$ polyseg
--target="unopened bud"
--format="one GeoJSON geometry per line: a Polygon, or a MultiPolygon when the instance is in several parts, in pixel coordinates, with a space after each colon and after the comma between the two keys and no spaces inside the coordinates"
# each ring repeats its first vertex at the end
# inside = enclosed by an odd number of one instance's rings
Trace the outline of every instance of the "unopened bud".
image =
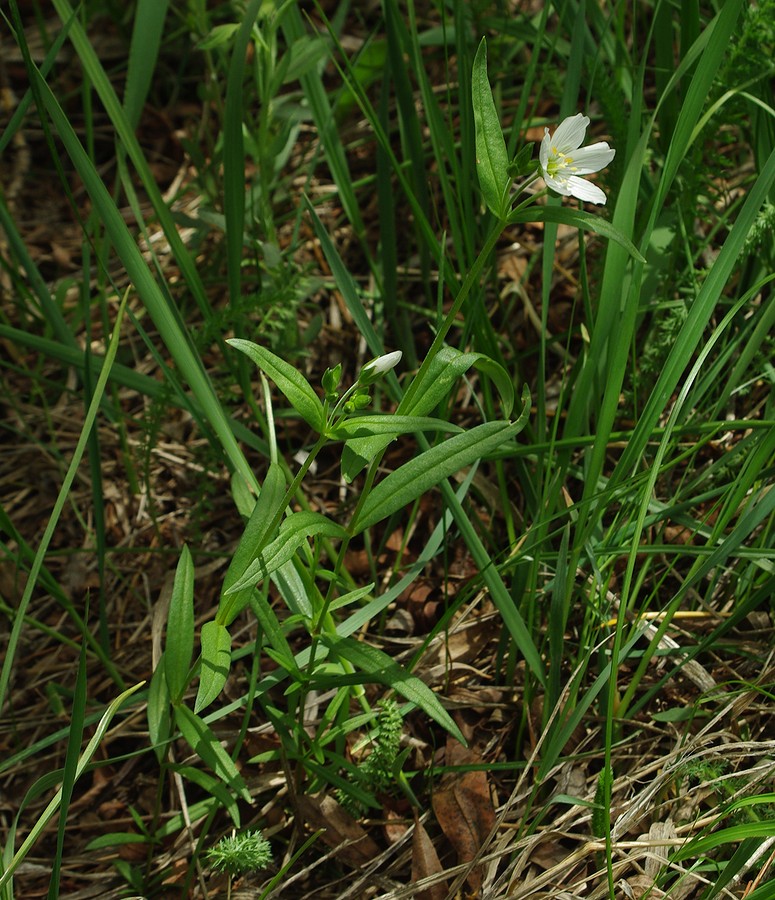
{"type": "Polygon", "coordinates": [[[402,351],[393,351],[393,352],[377,357],[364,365],[361,371],[358,379],[358,383],[365,386],[372,384],[396,366],[402,358],[402,351]]]}
{"type": "Polygon", "coordinates": [[[327,368],[322,378],[321,383],[326,395],[329,399],[337,397],[337,389],[341,380],[342,368],[341,362],[332,369],[327,368]]]}

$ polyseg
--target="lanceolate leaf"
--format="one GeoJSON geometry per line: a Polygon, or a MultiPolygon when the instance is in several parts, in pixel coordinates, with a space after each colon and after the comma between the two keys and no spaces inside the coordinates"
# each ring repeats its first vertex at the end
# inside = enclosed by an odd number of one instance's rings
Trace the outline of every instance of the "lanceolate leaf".
{"type": "Polygon", "coordinates": [[[247,569],[242,577],[224,593],[227,597],[263,579],[289,561],[305,540],[314,535],[343,538],[347,535],[343,528],[326,517],[314,512],[303,511],[293,514],[282,523],[278,537],[267,546],[258,558],[247,569]]]}
{"type": "Polygon", "coordinates": [[[420,416],[386,415],[366,415],[348,419],[335,426],[329,433],[330,437],[336,440],[347,440],[352,438],[379,435],[387,435],[392,439],[402,433],[425,432],[436,432],[459,433],[463,429],[445,420],[420,416]]]}
{"type": "Polygon", "coordinates": [[[472,99],[474,118],[477,171],[484,200],[490,211],[500,219],[504,217],[510,179],[508,173],[508,154],[499,118],[497,114],[487,73],[486,40],[482,38],[473,64],[472,81],[472,99]]]}
{"type": "Polygon", "coordinates": [[[356,534],[380,521],[413,501],[442,480],[479,459],[486,456],[521,431],[527,419],[525,415],[514,423],[499,421],[480,425],[463,434],[457,435],[422,453],[388,476],[375,487],[366,500],[356,521],[352,523],[351,532],[356,534]]]}
{"type": "Polygon", "coordinates": [[[243,592],[225,597],[227,590],[241,578],[272,537],[268,532],[271,523],[280,510],[286,491],[285,478],[279,465],[271,463],[259,495],[224,579],[217,619],[222,625],[228,626],[248,603],[253,589],[253,584],[249,585],[243,592]]]}
{"type": "Polygon", "coordinates": [[[280,505],[285,495],[285,477],[281,468],[275,463],[271,463],[257,500],[225,576],[223,583],[224,592],[236,583],[261,550],[267,543],[267,530],[280,509],[280,505]]]}
{"type": "Polygon", "coordinates": [[[184,544],[178,564],[168,613],[165,648],[165,673],[167,684],[172,701],[177,703],[185,689],[193,652],[194,640],[194,567],[190,552],[184,544]]]}
{"type": "Polygon", "coordinates": [[[195,711],[198,712],[207,707],[220,693],[229,674],[231,661],[231,639],[227,628],[215,621],[211,621],[203,624],[200,637],[202,650],[200,680],[199,686],[195,703],[195,711]]]}
{"type": "Polygon", "coordinates": [[[465,746],[466,742],[457,726],[443,707],[437,696],[418,678],[408,672],[384,652],[354,639],[325,635],[321,638],[329,647],[333,654],[348,661],[355,667],[368,675],[370,680],[388,686],[421,709],[431,718],[443,727],[465,746]]]}
{"type": "Polygon", "coordinates": [[[310,384],[298,370],[268,350],[250,341],[235,338],[226,341],[232,346],[242,351],[263,371],[272,379],[299,415],[318,433],[322,432],[325,426],[325,416],[322,404],[310,384]]]}
{"type": "Polygon", "coordinates": [[[251,802],[250,794],[244,781],[231,758],[207,724],[186,706],[182,705],[175,708],[176,723],[183,736],[197,755],[237,794],[247,802],[251,802]]]}
{"type": "Polygon", "coordinates": [[[597,215],[563,206],[533,206],[517,212],[509,217],[509,223],[534,222],[554,222],[595,232],[608,239],[612,240],[624,248],[636,261],[645,262],[645,260],[632,242],[607,220],[597,215]]]}
{"type": "Polygon", "coordinates": [[[147,705],[147,717],[150,742],[158,761],[162,761],[166,754],[166,743],[170,736],[171,717],[170,712],[170,698],[165,673],[165,658],[163,653],[153,674],[149,685],[147,705]]]}
{"type": "MultiPolygon", "coordinates": [[[[472,352],[465,353],[450,347],[442,347],[433,359],[408,403],[402,401],[399,405],[396,419],[405,416],[426,416],[445,398],[456,382],[473,364],[493,380],[501,396],[504,417],[509,417],[513,411],[514,391],[509,374],[499,365],[480,353],[472,352]]],[[[394,439],[396,432],[391,434],[349,438],[343,450],[342,459],[342,473],[345,480],[350,483],[360,471],[394,439]]]]}
{"type": "Polygon", "coordinates": [[[240,814],[238,805],[235,798],[229,792],[223,783],[200,769],[190,766],[175,766],[174,769],[181,775],[217,798],[222,808],[227,810],[236,828],[240,828],[240,814]]]}
{"type": "Polygon", "coordinates": [[[477,352],[473,365],[476,369],[485,374],[494,384],[500,395],[504,418],[510,418],[514,409],[515,395],[513,379],[503,366],[484,354],[477,352]]]}

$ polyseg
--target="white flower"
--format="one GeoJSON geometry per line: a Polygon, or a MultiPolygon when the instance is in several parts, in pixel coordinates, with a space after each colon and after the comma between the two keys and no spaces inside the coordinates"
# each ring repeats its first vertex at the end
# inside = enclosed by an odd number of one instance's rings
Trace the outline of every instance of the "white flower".
{"type": "Polygon", "coordinates": [[[564,120],[551,137],[547,127],[541,143],[539,154],[541,175],[548,186],[560,194],[599,204],[606,204],[606,196],[600,188],[580,177],[600,170],[611,162],[616,152],[605,142],[600,142],[581,148],[590,119],[580,113],[564,120]]]}
{"type": "Polygon", "coordinates": [[[386,373],[392,369],[398,364],[402,357],[402,351],[395,351],[373,359],[364,365],[359,375],[358,382],[362,385],[369,385],[373,383],[386,373]]]}

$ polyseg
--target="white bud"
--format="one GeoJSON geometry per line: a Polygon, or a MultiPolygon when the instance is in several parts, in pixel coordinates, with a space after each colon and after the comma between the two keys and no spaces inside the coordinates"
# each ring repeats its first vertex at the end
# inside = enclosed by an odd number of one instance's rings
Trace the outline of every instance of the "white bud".
{"type": "Polygon", "coordinates": [[[372,360],[364,365],[359,375],[358,382],[362,385],[367,385],[372,383],[391,370],[399,363],[402,357],[402,351],[393,351],[393,352],[383,355],[372,360]]]}

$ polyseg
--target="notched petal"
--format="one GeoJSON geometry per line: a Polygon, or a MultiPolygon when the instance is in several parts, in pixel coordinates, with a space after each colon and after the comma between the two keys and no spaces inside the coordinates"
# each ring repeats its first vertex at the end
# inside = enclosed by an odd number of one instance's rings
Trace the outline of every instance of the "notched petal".
{"type": "Polygon", "coordinates": [[[574,151],[579,148],[584,139],[585,133],[590,121],[589,118],[580,113],[572,117],[566,118],[558,127],[552,137],[552,145],[558,149],[561,153],[568,153],[574,151]]]}
{"type": "Polygon", "coordinates": [[[592,183],[582,178],[571,176],[567,182],[567,193],[583,201],[594,203],[600,205],[605,205],[607,199],[605,193],[598,187],[592,183]]]}
{"type": "Polygon", "coordinates": [[[569,188],[568,183],[570,179],[557,179],[544,172],[543,175],[544,180],[548,187],[549,187],[556,192],[564,196],[571,196],[572,192],[569,188]]]}
{"type": "Polygon", "coordinates": [[[581,175],[588,174],[599,171],[609,165],[613,159],[616,151],[610,148],[606,142],[600,142],[577,150],[573,155],[573,160],[572,164],[576,175],[581,175]]]}

